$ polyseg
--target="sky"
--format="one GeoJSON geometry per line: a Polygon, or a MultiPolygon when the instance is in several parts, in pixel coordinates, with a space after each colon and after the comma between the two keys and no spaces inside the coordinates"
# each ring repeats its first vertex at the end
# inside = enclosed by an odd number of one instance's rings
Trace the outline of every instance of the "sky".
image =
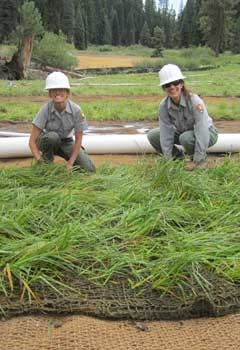
{"type": "MultiPolygon", "coordinates": [[[[169,0],[169,7],[170,9],[172,5],[175,10],[177,14],[179,12],[181,0],[169,0]]],[[[188,0],[183,0],[183,5],[185,5],[187,1],[188,0]]]]}

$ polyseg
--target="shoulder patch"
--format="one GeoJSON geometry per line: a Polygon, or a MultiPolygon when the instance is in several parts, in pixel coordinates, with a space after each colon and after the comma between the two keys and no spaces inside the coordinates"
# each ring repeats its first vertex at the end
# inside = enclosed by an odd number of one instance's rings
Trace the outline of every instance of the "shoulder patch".
{"type": "Polygon", "coordinates": [[[81,120],[85,119],[85,116],[83,112],[80,112],[80,118],[81,120]]]}
{"type": "Polygon", "coordinates": [[[203,105],[202,104],[198,104],[194,107],[196,107],[197,111],[202,112],[203,112],[204,108],[203,110],[203,105]]]}

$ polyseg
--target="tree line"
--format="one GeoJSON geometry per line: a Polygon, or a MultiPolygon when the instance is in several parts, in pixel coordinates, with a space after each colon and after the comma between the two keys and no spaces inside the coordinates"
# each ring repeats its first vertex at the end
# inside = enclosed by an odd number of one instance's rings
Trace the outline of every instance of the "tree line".
{"type": "MultiPolygon", "coordinates": [[[[159,1],[155,0],[39,0],[32,0],[41,17],[44,30],[56,34],[63,33],[66,37],[68,42],[73,44],[78,49],[86,49],[89,44],[102,45],[108,44],[117,46],[122,45],[127,46],[140,43],[145,46],[154,47],[161,53],[161,48],[183,48],[206,45],[213,49],[216,55],[226,50],[230,50],[236,53],[240,53],[240,0],[188,0],[178,15],[173,9],[169,9],[167,0],[164,7],[158,7],[159,1]]],[[[19,24],[19,14],[17,10],[27,1],[21,0],[0,0],[0,43],[10,43],[12,34],[19,24]]]]}

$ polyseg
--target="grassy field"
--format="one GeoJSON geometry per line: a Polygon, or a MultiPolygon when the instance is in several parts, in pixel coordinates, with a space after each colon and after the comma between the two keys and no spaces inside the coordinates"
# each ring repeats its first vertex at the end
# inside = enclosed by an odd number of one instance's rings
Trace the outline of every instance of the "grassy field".
{"type": "MultiPolygon", "coordinates": [[[[144,74],[131,74],[87,76],[86,79],[71,79],[72,87],[72,99],[81,105],[89,119],[94,120],[156,120],[158,107],[160,101],[164,96],[163,92],[159,86],[159,79],[157,73],[148,73],[144,74]]],[[[235,63],[228,66],[224,66],[206,71],[187,71],[183,73],[187,75],[186,84],[191,90],[205,98],[209,96],[224,97],[225,99],[215,99],[207,103],[208,111],[214,119],[240,119],[240,104],[237,100],[233,103],[232,99],[226,97],[240,97],[240,91],[239,66],[235,63]]],[[[6,81],[0,80],[0,97],[1,101],[0,112],[0,120],[26,121],[30,121],[44,101],[34,97],[42,97],[47,101],[47,94],[44,90],[44,82],[40,80],[15,81],[11,88],[8,86],[6,81]]]]}
{"type": "MultiPolygon", "coordinates": [[[[159,102],[165,96],[159,85],[158,73],[146,73],[144,74],[131,74],[99,75],[89,74],[83,79],[71,79],[72,89],[72,99],[81,105],[89,120],[156,120],[159,102]]],[[[206,99],[209,113],[215,120],[224,119],[230,120],[240,119],[240,104],[237,99],[240,95],[240,72],[239,67],[240,57],[227,52],[216,58],[206,49],[191,49],[187,50],[165,50],[162,58],[158,59],[159,68],[166,62],[176,63],[180,59],[184,65],[190,65],[193,60],[197,61],[197,55],[201,58],[201,62],[210,63],[211,67],[205,70],[183,70],[186,77],[186,83],[189,89],[206,99]],[[207,99],[211,96],[219,97],[215,99],[207,99]],[[237,97],[234,101],[230,97],[237,97]]],[[[30,121],[40,107],[47,99],[43,80],[35,80],[15,81],[10,88],[6,81],[0,80],[0,97],[1,101],[0,114],[0,121],[30,121]]],[[[152,50],[137,45],[127,48],[106,46],[102,47],[90,47],[86,52],[76,51],[76,55],[83,55],[95,54],[121,56],[132,55],[132,57],[141,57],[149,61],[152,50]]],[[[6,47],[1,47],[0,52],[6,53],[6,47]]]]}

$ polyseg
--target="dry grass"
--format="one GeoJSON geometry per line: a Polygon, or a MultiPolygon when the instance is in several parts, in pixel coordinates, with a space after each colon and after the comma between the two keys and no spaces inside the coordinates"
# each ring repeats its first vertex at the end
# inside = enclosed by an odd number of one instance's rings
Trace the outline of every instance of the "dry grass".
{"type": "Polygon", "coordinates": [[[79,63],[76,69],[80,69],[99,68],[105,68],[124,67],[133,67],[135,63],[139,62],[144,58],[128,56],[124,56],[94,55],[82,55],[80,56],[79,57],[79,63]]]}

